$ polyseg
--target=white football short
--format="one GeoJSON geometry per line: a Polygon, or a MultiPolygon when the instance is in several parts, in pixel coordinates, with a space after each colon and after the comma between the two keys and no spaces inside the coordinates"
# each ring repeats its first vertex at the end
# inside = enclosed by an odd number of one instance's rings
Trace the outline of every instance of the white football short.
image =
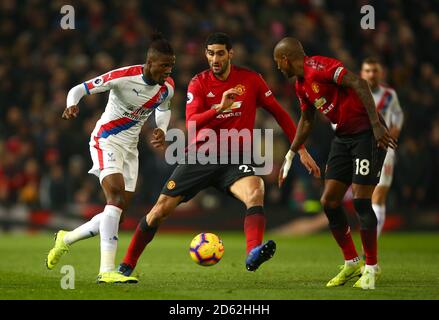
{"type": "Polygon", "coordinates": [[[131,192],[135,191],[137,182],[139,165],[137,144],[132,144],[130,147],[122,144],[116,143],[107,138],[101,138],[99,139],[92,137],[90,144],[90,150],[93,166],[88,172],[88,173],[96,175],[99,179],[101,184],[103,179],[110,174],[120,173],[123,175],[125,184],[125,190],[131,192]]]}
{"type": "Polygon", "coordinates": [[[395,158],[395,151],[389,147],[384,161],[380,178],[380,180],[377,186],[388,187],[390,187],[393,179],[393,175],[395,158]]]}

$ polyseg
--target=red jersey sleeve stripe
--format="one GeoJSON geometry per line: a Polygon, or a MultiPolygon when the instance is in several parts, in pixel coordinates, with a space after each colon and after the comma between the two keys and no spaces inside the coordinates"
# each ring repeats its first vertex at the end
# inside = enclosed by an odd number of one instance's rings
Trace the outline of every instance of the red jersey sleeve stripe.
{"type": "Polygon", "coordinates": [[[107,73],[102,76],[104,81],[104,83],[110,80],[119,79],[117,78],[132,76],[139,75],[143,73],[143,69],[142,65],[136,65],[138,66],[134,66],[123,69],[114,70],[107,73]]]}
{"type": "Polygon", "coordinates": [[[169,76],[166,80],[172,87],[175,91],[175,85],[174,80],[170,77],[169,76]]]}
{"type": "Polygon", "coordinates": [[[93,80],[83,83],[85,84],[87,93],[90,94],[90,90],[91,90],[95,87],[93,83],[93,80]]]}

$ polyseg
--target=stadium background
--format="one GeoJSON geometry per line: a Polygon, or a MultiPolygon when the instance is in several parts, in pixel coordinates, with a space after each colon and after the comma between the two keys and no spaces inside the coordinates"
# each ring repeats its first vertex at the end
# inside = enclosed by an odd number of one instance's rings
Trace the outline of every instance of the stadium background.
{"type": "MultiPolygon", "coordinates": [[[[297,122],[299,106],[292,90],[273,63],[272,50],[276,42],[285,36],[294,36],[301,40],[308,55],[327,55],[342,60],[349,69],[358,72],[363,57],[372,55],[381,59],[386,67],[386,82],[396,89],[406,117],[400,140],[394,180],[389,197],[387,229],[439,230],[439,110],[439,75],[437,70],[439,53],[439,14],[433,10],[434,1],[393,0],[381,1],[272,0],[266,1],[165,1],[157,2],[128,0],[124,1],[70,1],[75,10],[75,30],[63,30],[60,26],[62,1],[21,1],[5,0],[0,3],[0,217],[0,231],[72,228],[102,210],[104,201],[97,179],[87,173],[91,163],[88,146],[89,135],[106,104],[107,94],[88,96],[80,102],[80,116],[73,121],[61,121],[67,92],[72,86],[117,67],[143,63],[151,32],[158,29],[171,41],[177,56],[177,62],[172,76],[176,83],[176,93],[172,103],[173,114],[170,127],[184,128],[186,86],[193,75],[207,68],[202,45],[209,32],[226,31],[233,39],[235,55],[233,63],[251,68],[261,73],[281,103],[297,122]],[[362,30],[360,9],[365,3],[375,7],[376,30],[362,30]]],[[[265,177],[268,227],[274,227],[300,216],[307,216],[319,211],[318,201],[323,183],[308,176],[297,162],[285,188],[278,190],[276,183],[278,169],[289,144],[273,118],[259,110],[256,127],[275,129],[274,159],[275,167],[272,175],[265,177]]],[[[241,229],[244,211],[241,203],[208,189],[186,205],[180,207],[164,225],[163,229],[241,229]]],[[[154,202],[172,168],[164,162],[163,153],[155,150],[148,143],[154,123],[144,128],[139,146],[140,156],[140,172],[137,193],[121,228],[130,230],[154,202]]],[[[323,170],[333,133],[327,121],[320,117],[307,147],[323,170]]]]}

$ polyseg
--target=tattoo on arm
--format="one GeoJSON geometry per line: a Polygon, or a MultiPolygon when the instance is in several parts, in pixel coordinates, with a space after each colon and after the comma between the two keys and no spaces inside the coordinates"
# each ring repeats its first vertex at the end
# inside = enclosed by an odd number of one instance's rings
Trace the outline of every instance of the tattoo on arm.
{"type": "Polygon", "coordinates": [[[376,109],[374,101],[368,84],[366,80],[362,79],[350,71],[347,72],[342,79],[341,84],[344,87],[349,87],[355,90],[360,100],[363,104],[366,110],[371,124],[375,125],[379,122],[379,118],[376,109]]]}

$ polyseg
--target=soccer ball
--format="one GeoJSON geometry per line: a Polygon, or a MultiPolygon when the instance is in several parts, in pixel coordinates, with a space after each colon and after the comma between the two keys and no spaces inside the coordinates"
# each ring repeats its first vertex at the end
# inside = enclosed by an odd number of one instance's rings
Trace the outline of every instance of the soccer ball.
{"type": "Polygon", "coordinates": [[[212,233],[201,233],[196,236],[192,239],[190,246],[190,255],[193,261],[198,264],[202,266],[209,266],[214,265],[220,261],[222,257],[224,252],[224,248],[222,240],[216,235],[212,233]]]}

